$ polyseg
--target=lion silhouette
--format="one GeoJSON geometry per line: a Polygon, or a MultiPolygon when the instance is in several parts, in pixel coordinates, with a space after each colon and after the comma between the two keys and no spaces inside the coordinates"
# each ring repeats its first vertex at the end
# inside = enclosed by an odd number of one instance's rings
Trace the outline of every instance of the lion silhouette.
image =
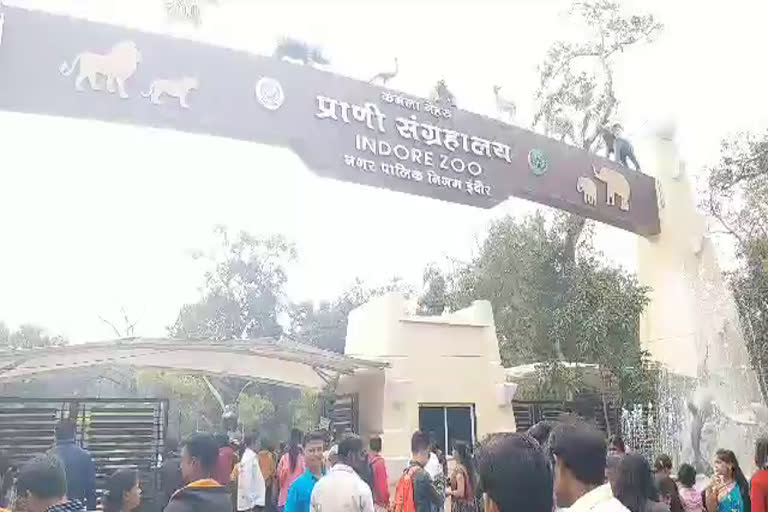
{"type": "Polygon", "coordinates": [[[178,79],[158,79],[152,82],[147,92],[142,92],[141,95],[146,98],[150,98],[152,103],[158,105],[163,104],[161,99],[164,94],[178,99],[179,103],[182,108],[188,109],[189,105],[187,101],[187,97],[191,91],[199,89],[199,80],[195,77],[186,76],[178,79]]]}
{"type": "Polygon", "coordinates": [[[107,54],[100,54],[86,51],[77,55],[70,66],[65,62],[60,65],[60,72],[65,76],[71,75],[79,63],[79,72],[75,81],[76,90],[83,90],[83,81],[87,79],[92,90],[104,90],[99,81],[99,75],[104,76],[106,80],[106,90],[111,93],[115,93],[115,87],[121,99],[129,97],[125,89],[125,82],[134,74],[141,59],[141,55],[133,41],[122,41],[113,46],[107,54]]]}

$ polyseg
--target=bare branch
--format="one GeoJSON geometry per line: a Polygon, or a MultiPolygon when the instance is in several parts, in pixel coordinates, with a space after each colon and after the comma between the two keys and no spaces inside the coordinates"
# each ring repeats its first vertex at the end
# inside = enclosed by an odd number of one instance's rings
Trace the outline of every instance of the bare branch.
{"type": "Polygon", "coordinates": [[[249,386],[254,383],[250,379],[241,389],[236,398],[235,403],[239,403],[241,397],[249,386]]]}
{"type": "Polygon", "coordinates": [[[125,337],[133,337],[135,332],[135,327],[139,321],[131,321],[128,316],[126,312],[124,307],[121,307],[121,312],[123,316],[123,319],[125,323],[125,337]]]}
{"type": "Polygon", "coordinates": [[[207,376],[203,375],[201,378],[206,385],[209,390],[211,394],[216,400],[219,404],[223,412],[225,407],[225,403],[220,392],[218,390],[210,381],[207,376]]]}
{"type": "Polygon", "coordinates": [[[717,203],[714,197],[714,191],[711,187],[709,190],[709,199],[706,203],[707,208],[711,216],[715,218],[725,229],[727,233],[736,238],[740,245],[743,247],[745,246],[745,241],[743,237],[727,223],[717,207],[717,203]]]}
{"type": "Polygon", "coordinates": [[[124,337],[113,323],[107,320],[103,317],[99,315],[98,318],[112,329],[115,334],[117,338],[122,338],[124,337]]]}

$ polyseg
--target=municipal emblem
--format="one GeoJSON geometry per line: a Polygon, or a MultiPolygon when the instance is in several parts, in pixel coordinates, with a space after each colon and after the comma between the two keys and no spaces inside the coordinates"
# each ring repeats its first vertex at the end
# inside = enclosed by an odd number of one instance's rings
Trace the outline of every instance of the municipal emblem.
{"type": "Polygon", "coordinates": [[[541,150],[537,149],[533,149],[529,151],[528,160],[529,166],[534,175],[540,176],[547,172],[548,168],[548,163],[546,158],[544,154],[541,150]]]}
{"type": "Polygon", "coordinates": [[[282,86],[277,80],[269,77],[263,77],[256,83],[255,90],[257,99],[262,106],[270,110],[276,110],[280,108],[284,102],[285,96],[282,86]]]}

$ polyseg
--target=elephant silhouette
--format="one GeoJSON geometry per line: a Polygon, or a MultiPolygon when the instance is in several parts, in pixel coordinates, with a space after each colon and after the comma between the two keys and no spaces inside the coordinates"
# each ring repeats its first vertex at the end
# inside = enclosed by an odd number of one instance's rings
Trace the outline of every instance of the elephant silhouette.
{"type": "Polygon", "coordinates": [[[580,176],[577,180],[577,191],[583,193],[583,197],[584,203],[588,205],[595,206],[597,201],[597,185],[590,177],[580,176]]]}
{"type": "Polygon", "coordinates": [[[630,186],[626,178],[619,172],[613,169],[607,167],[603,167],[598,170],[593,167],[594,177],[602,182],[606,183],[606,198],[608,206],[612,206],[616,204],[616,196],[619,196],[619,209],[623,211],[630,211],[630,201],[631,191],[630,186]]]}

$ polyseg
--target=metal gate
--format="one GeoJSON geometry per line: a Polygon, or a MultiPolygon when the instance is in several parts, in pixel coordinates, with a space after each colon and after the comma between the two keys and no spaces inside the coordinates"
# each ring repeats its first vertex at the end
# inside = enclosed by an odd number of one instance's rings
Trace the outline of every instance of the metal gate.
{"type": "Polygon", "coordinates": [[[356,393],[335,396],[334,400],[330,407],[329,417],[331,425],[331,431],[337,437],[345,432],[359,433],[358,410],[358,396],[356,393]]]}
{"type": "Polygon", "coordinates": [[[575,415],[595,423],[603,432],[615,434],[620,433],[620,408],[616,403],[608,402],[604,410],[602,401],[599,397],[585,396],[573,401],[512,401],[517,431],[525,431],[533,425],[540,421],[556,421],[564,414],[575,415]]]}
{"type": "Polygon", "coordinates": [[[154,510],[158,507],[159,473],[158,469],[163,451],[168,421],[168,401],[164,399],[106,399],[90,398],[76,399],[0,397],[0,450],[8,454],[14,464],[20,464],[37,454],[44,453],[54,445],[54,426],[61,419],[71,419],[76,425],[76,441],[91,453],[96,469],[98,494],[104,486],[104,480],[117,469],[132,468],[139,470],[142,489],[142,510],[154,510]]]}

